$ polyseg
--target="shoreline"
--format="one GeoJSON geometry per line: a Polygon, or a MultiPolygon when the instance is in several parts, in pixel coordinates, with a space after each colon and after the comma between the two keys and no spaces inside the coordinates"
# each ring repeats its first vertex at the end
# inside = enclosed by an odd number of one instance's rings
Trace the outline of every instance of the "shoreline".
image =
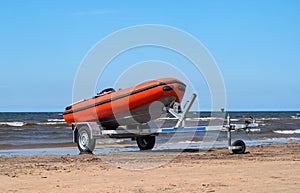
{"type": "MultiPolygon", "coordinates": [[[[80,153],[77,147],[77,143],[69,142],[68,143],[46,144],[35,144],[12,146],[0,146],[0,156],[13,156],[17,155],[22,156],[45,155],[49,154],[50,155],[77,155],[80,153]]],[[[218,141],[214,144],[205,143],[192,141],[191,143],[185,142],[187,143],[169,144],[156,144],[152,151],[176,150],[181,151],[185,149],[191,149],[198,150],[212,148],[222,148],[227,149],[227,141],[218,141]]],[[[133,152],[140,151],[135,143],[118,143],[116,140],[116,143],[112,143],[104,144],[100,141],[96,146],[96,148],[94,151],[95,154],[104,154],[116,152],[133,152]]],[[[300,144],[300,138],[289,137],[289,138],[268,139],[254,140],[244,140],[247,147],[263,145],[280,144],[300,144]]]]}
{"type": "Polygon", "coordinates": [[[114,152],[106,154],[58,155],[12,156],[0,156],[0,189],[4,192],[97,192],[230,192],[295,192],[299,189],[300,183],[300,144],[272,144],[268,145],[251,146],[247,148],[247,154],[233,154],[224,148],[213,148],[206,151],[188,151],[178,152],[174,150],[156,151],[122,152],[114,152]]]}

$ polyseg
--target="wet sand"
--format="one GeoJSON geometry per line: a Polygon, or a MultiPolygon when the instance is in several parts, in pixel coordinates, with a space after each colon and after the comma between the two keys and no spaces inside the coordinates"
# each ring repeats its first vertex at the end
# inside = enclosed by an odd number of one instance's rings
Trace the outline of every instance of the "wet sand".
{"type": "Polygon", "coordinates": [[[246,154],[239,155],[231,154],[226,148],[216,149],[211,149],[207,151],[186,150],[183,152],[173,150],[137,152],[123,152],[95,155],[86,154],[80,155],[50,155],[28,156],[0,156],[0,192],[274,192],[297,192],[300,187],[300,144],[280,144],[278,145],[268,145],[248,147],[246,154]]]}

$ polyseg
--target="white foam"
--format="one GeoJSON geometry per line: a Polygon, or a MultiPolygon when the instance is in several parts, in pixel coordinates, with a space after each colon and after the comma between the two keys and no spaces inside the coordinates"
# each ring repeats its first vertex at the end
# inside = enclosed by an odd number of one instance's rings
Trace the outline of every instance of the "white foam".
{"type": "Polygon", "coordinates": [[[259,128],[250,128],[249,131],[252,132],[260,132],[262,130],[259,128]]]}
{"type": "Polygon", "coordinates": [[[266,121],[271,120],[280,120],[280,118],[259,118],[261,119],[257,119],[260,120],[266,121]]]}
{"type": "Polygon", "coordinates": [[[65,122],[65,120],[63,119],[47,119],[48,122],[65,122]]]}
{"type": "Polygon", "coordinates": [[[300,134],[300,129],[296,130],[276,130],[272,131],[275,133],[284,134],[300,134]]]}
{"type": "Polygon", "coordinates": [[[230,119],[230,121],[240,121],[240,119],[230,119]]]}
{"type": "MultiPolygon", "coordinates": [[[[189,121],[200,121],[198,120],[204,121],[217,120],[221,120],[221,121],[225,120],[223,118],[215,117],[195,117],[193,118],[187,118],[184,120],[189,121]]],[[[170,118],[166,117],[162,117],[158,119],[161,120],[176,120],[178,119],[174,117],[170,118]]],[[[234,119],[236,120],[232,120],[234,121],[238,121],[240,119],[234,119]]]]}
{"type": "Polygon", "coordinates": [[[179,144],[198,144],[201,142],[197,141],[185,140],[187,141],[180,141],[179,144]]]}
{"type": "Polygon", "coordinates": [[[25,130],[21,128],[18,128],[14,129],[11,130],[15,131],[21,131],[25,130]]]}
{"type": "Polygon", "coordinates": [[[186,120],[191,120],[189,121],[198,120],[204,121],[217,120],[225,120],[223,118],[215,117],[196,117],[194,118],[186,118],[186,120]]]}
{"type": "Polygon", "coordinates": [[[175,120],[178,119],[174,117],[168,118],[170,117],[162,117],[158,119],[161,120],[175,120]]]}
{"type": "Polygon", "coordinates": [[[0,125],[9,126],[17,127],[21,127],[25,125],[25,123],[23,122],[0,122],[0,125]]]}
{"type": "Polygon", "coordinates": [[[289,118],[299,120],[300,118],[300,117],[296,116],[292,116],[289,118]]]}
{"type": "Polygon", "coordinates": [[[66,122],[58,121],[60,122],[48,122],[36,123],[39,125],[59,125],[66,124],[66,122]]]}
{"type": "Polygon", "coordinates": [[[116,139],[118,140],[114,139],[104,139],[97,141],[97,144],[114,144],[123,143],[129,141],[128,139],[116,139]]]}
{"type": "Polygon", "coordinates": [[[266,124],[262,123],[264,124],[258,124],[261,126],[270,126],[272,124],[266,124]]]}

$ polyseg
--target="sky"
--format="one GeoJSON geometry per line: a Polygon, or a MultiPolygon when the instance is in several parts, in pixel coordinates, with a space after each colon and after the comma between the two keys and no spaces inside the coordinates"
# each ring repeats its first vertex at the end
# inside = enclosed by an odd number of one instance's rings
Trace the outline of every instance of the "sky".
{"type": "MultiPolygon", "coordinates": [[[[0,1],[0,104],[0,112],[39,111],[61,111],[72,102],[73,83],[81,63],[87,54],[98,42],[116,31],[132,26],[147,24],[155,24],[171,26],[190,34],[203,44],[215,60],[223,77],[226,93],[226,105],[225,109],[238,111],[283,110],[291,110],[300,111],[300,74],[300,2],[296,0],[243,0],[200,0],[174,1],[170,0],[134,1],[89,1],[69,0],[62,1],[13,0],[9,1],[0,1]]],[[[98,85],[97,90],[102,86],[107,87],[115,83],[115,79],[120,73],[118,65],[122,63],[130,66],[136,63],[151,59],[183,64],[187,61],[172,53],[163,49],[145,48],[132,51],[114,60],[115,64],[107,73],[115,73],[114,76],[103,76],[98,85]]],[[[211,103],[209,90],[204,80],[192,85],[202,101],[201,110],[210,110],[211,103]]],[[[186,68],[186,76],[192,76],[193,69],[186,68]]]]}

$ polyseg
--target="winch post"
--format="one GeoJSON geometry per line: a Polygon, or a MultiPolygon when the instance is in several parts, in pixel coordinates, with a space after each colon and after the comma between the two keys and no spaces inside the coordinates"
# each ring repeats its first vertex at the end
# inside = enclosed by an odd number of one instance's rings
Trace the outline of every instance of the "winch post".
{"type": "Polygon", "coordinates": [[[184,127],[184,120],[185,120],[187,115],[195,100],[197,96],[195,93],[193,93],[190,100],[185,104],[185,107],[182,113],[180,114],[174,111],[174,109],[168,109],[169,113],[170,113],[178,119],[177,124],[176,122],[175,128],[180,128],[184,127]]]}

